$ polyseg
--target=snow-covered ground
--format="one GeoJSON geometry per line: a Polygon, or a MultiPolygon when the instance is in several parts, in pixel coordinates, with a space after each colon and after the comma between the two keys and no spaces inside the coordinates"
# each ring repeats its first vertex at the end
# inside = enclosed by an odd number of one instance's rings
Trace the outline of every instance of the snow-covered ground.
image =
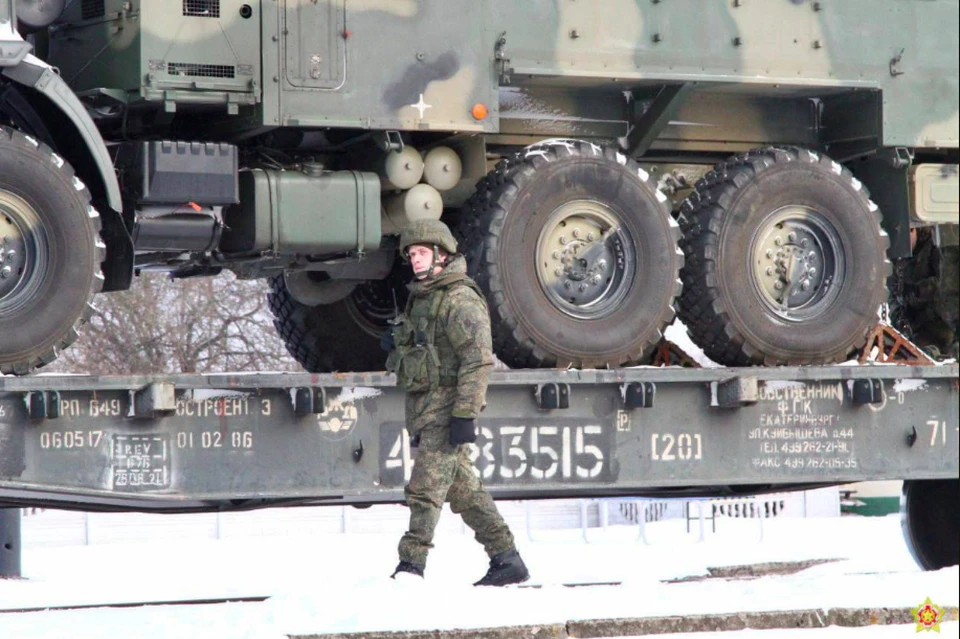
{"type": "MultiPolygon", "coordinates": [[[[683,519],[647,524],[647,545],[637,539],[637,527],[623,526],[589,529],[586,542],[578,530],[537,531],[534,541],[515,528],[520,550],[541,589],[477,589],[470,585],[486,571],[486,558],[479,546],[456,526],[441,528],[423,581],[390,581],[402,522],[393,517],[380,532],[305,534],[294,529],[283,535],[247,535],[218,540],[181,540],[173,524],[167,539],[86,546],[26,546],[23,559],[24,581],[0,581],[0,609],[121,602],[267,596],[265,602],[0,614],[0,639],[135,637],[155,639],[279,639],[291,634],[393,630],[469,628],[617,617],[665,616],[744,611],[812,609],[871,606],[915,607],[928,597],[941,607],[960,604],[960,576],[956,567],[930,573],[919,572],[904,545],[897,518],[834,517],[830,518],[780,518],[764,521],[762,541],[757,520],[718,520],[717,531],[698,544],[695,529],[687,534],[683,519]],[[706,573],[708,567],[828,558],[840,559],[790,575],[731,581],[716,579],[667,584],[665,580],[706,573]],[[566,588],[561,583],[622,581],[621,586],[566,588]]],[[[882,639],[915,636],[914,626],[902,626],[673,635],[693,639],[882,639]]],[[[958,637],[957,622],[943,624],[939,637],[958,637]]]]}

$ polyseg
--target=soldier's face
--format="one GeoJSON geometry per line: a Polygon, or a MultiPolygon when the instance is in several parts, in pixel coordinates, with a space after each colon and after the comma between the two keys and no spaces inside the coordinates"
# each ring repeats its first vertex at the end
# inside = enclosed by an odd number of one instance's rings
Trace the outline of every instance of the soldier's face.
{"type": "MultiPolygon", "coordinates": [[[[434,277],[442,270],[441,266],[433,266],[433,248],[422,245],[411,245],[408,249],[408,257],[414,274],[418,279],[422,279],[426,277],[432,268],[434,277]]],[[[441,264],[445,259],[444,253],[440,252],[440,258],[441,264]]]]}

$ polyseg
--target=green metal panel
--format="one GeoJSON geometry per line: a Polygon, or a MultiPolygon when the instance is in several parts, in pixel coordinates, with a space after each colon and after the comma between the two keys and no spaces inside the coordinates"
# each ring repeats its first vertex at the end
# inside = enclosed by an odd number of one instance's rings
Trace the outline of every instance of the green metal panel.
{"type": "Polygon", "coordinates": [[[811,98],[822,98],[838,91],[868,88],[884,92],[883,145],[958,147],[958,4],[956,0],[827,0],[816,2],[703,2],[699,0],[668,0],[661,2],[607,0],[601,3],[489,0],[491,11],[490,34],[505,31],[514,84],[588,85],[607,82],[631,88],[653,83],[699,82],[702,87],[722,87],[724,91],[794,96],[800,88],[811,98]],[[902,48],[904,52],[899,62],[893,63],[902,48]]]}
{"type": "Polygon", "coordinates": [[[76,92],[110,89],[128,92],[130,100],[138,97],[175,104],[204,103],[253,104],[259,92],[260,63],[258,5],[235,0],[198,0],[191,2],[156,2],[105,0],[103,13],[87,14],[86,3],[71,2],[63,16],[64,24],[51,31],[51,63],[58,65],[76,92]],[[249,15],[244,7],[252,8],[249,15]]]}
{"type": "Polygon", "coordinates": [[[330,126],[363,128],[456,131],[494,131],[497,125],[497,98],[492,58],[494,42],[485,40],[486,2],[453,2],[446,0],[361,1],[347,3],[345,11],[341,10],[342,0],[288,0],[276,3],[275,16],[266,16],[268,4],[264,4],[264,41],[271,50],[264,50],[265,83],[269,102],[277,90],[278,111],[265,107],[265,122],[291,126],[330,126]],[[470,112],[477,102],[487,106],[490,114],[480,122],[470,112]],[[304,24],[317,25],[318,31],[290,27],[294,17],[304,24]],[[316,67],[318,79],[304,80],[316,67]],[[334,20],[338,26],[343,15],[344,29],[335,29],[334,20]],[[332,34],[338,41],[328,41],[332,34]]]}
{"type": "Polygon", "coordinates": [[[320,3],[307,0],[284,0],[284,36],[283,41],[286,82],[292,87],[308,89],[333,89],[343,84],[346,77],[345,39],[342,35],[345,29],[345,0],[332,0],[320,3]]]}
{"type": "Polygon", "coordinates": [[[59,68],[62,76],[75,91],[79,92],[102,87],[137,93],[141,86],[141,46],[143,30],[138,1],[132,2],[130,11],[124,11],[126,3],[122,0],[104,0],[102,13],[91,14],[83,9],[86,3],[74,2],[68,4],[61,19],[63,23],[50,28],[50,53],[49,62],[59,68]]]}
{"type": "Polygon", "coordinates": [[[276,191],[279,208],[274,215],[278,244],[285,252],[310,253],[326,253],[353,249],[370,250],[380,246],[380,182],[377,174],[346,171],[330,173],[321,178],[312,178],[300,173],[287,171],[274,173],[273,187],[276,191]]]}
{"type": "Polygon", "coordinates": [[[225,232],[221,248],[230,251],[272,251],[283,254],[320,254],[350,251],[369,251],[379,247],[381,239],[380,179],[376,174],[351,171],[328,172],[318,176],[309,176],[301,172],[254,169],[240,174],[241,208],[226,211],[225,221],[230,230],[225,232]]]}
{"type": "Polygon", "coordinates": [[[254,7],[258,4],[240,0],[207,0],[203,2],[161,2],[141,0],[143,27],[140,74],[148,79],[142,91],[150,99],[158,98],[161,92],[174,90],[187,93],[208,92],[240,93],[253,95],[259,81],[259,38],[258,13],[254,9],[248,18],[241,11],[244,6],[254,7]]]}

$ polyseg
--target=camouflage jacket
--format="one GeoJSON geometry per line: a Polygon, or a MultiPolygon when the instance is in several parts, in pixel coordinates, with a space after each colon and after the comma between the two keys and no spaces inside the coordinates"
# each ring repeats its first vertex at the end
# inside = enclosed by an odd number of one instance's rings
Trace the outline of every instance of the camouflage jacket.
{"type": "Polygon", "coordinates": [[[437,277],[426,281],[414,281],[407,286],[410,292],[402,323],[394,329],[396,348],[388,360],[387,368],[397,373],[399,385],[409,392],[433,391],[441,387],[452,387],[456,389],[451,415],[466,418],[476,418],[483,408],[489,374],[493,366],[492,343],[489,313],[486,303],[476,286],[466,275],[466,259],[458,255],[453,258],[437,277]]]}

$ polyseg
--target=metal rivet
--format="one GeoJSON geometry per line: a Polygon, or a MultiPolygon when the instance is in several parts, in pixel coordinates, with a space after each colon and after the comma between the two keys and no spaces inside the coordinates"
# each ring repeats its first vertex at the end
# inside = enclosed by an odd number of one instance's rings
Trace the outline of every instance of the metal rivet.
{"type": "Polygon", "coordinates": [[[571,282],[568,280],[564,282],[564,288],[568,289],[571,288],[571,282]]]}
{"type": "Polygon", "coordinates": [[[555,269],[554,272],[556,276],[561,276],[563,273],[563,269],[558,267],[558,268],[555,269]]]}
{"type": "Polygon", "coordinates": [[[812,277],[816,275],[817,273],[817,269],[813,268],[809,268],[807,272],[808,276],[812,277]]]}
{"type": "Polygon", "coordinates": [[[587,236],[587,240],[589,241],[593,241],[595,238],[595,234],[591,232],[589,232],[587,236]]]}
{"type": "Polygon", "coordinates": [[[767,249],[766,253],[766,257],[769,259],[773,259],[773,257],[774,253],[772,249],[767,249]]]}
{"type": "Polygon", "coordinates": [[[777,281],[774,285],[777,290],[782,290],[783,288],[783,283],[779,281],[777,281]]]}
{"type": "Polygon", "coordinates": [[[775,238],[775,243],[778,247],[781,246],[782,246],[783,242],[781,236],[780,238],[779,236],[775,238]]]}
{"type": "Polygon", "coordinates": [[[774,270],[773,267],[767,267],[765,271],[765,272],[767,276],[771,276],[774,274],[774,270]]]}
{"type": "Polygon", "coordinates": [[[578,288],[580,289],[578,290],[582,292],[586,291],[587,287],[587,285],[583,283],[581,283],[578,288]]]}
{"type": "Polygon", "coordinates": [[[572,232],[574,238],[579,238],[581,234],[579,229],[574,229],[572,232]]]}
{"type": "Polygon", "coordinates": [[[561,254],[559,250],[554,250],[552,254],[553,259],[560,259],[561,255],[561,254]]]}
{"type": "Polygon", "coordinates": [[[816,257],[816,253],[814,251],[810,251],[808,254],[808,258],[813,259],[816,257]]]}
{"type": "Polygon", "coordinates": [[[0,270],[0,276],[4,279],[8,278],[12,273],[12,271],[11,267],[7,266],[6,266],[1,269],[0,270]]]}
{"type": "Polygon", "coordinates": [[[572,29],[569,34],[571,39],[576,39],[580,37],[580,32],[576,29],[572,29]]]}
{"type": "Polygon", "coordinates": [[[801,284],[801,288],[804,292],[808,290],[810,286],[810,282],[805,280],[801,284]]]}
{"type": "Polygon", "coordinates": [[[805,247],[808,245],[808,241],[805,237],[803,240],[802,238],[800,243],[801,247],[805,247]]]}
{"type": "Polygon", "coordinates": [[[561,235],[559,238],[559,243],[564,244],[568,243],[567,242],[567,239],[565,235],[561,235]]]}

